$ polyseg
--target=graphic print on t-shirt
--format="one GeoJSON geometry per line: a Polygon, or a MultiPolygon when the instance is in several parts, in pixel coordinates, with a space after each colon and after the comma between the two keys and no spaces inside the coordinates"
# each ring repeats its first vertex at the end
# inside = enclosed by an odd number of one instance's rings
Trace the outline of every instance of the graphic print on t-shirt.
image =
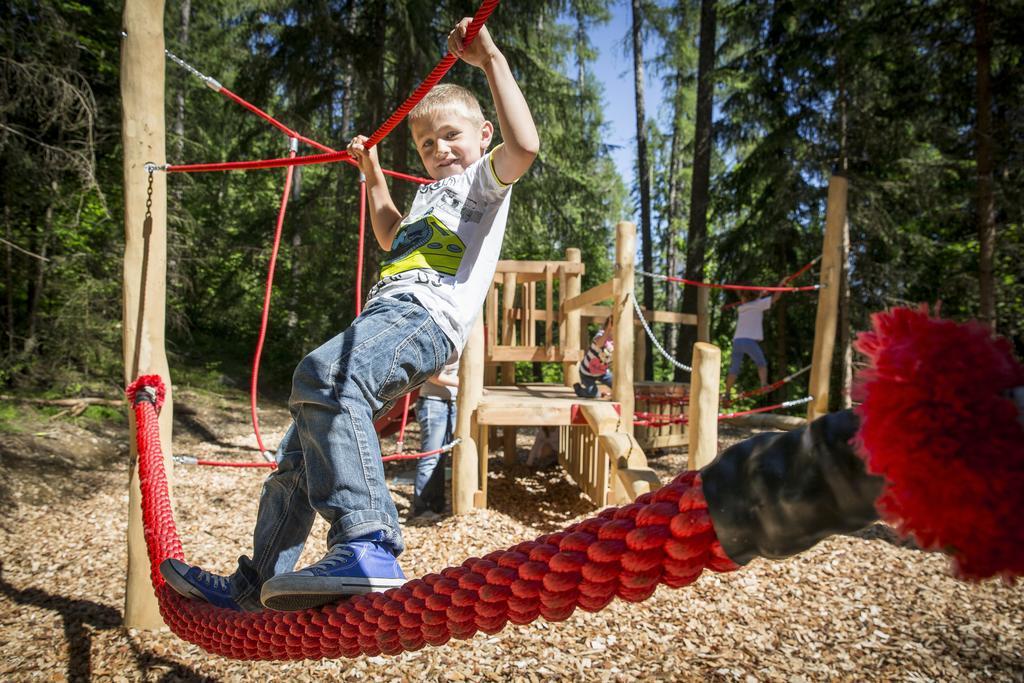
{"type": "Polygon", "coordinates": [[[381,264],[381,277],[387,277],[413,270],[422,269],[431,270],[448,275],[455,275],[465,253],[465,244],[455,233],[450,230],[434,214],[427,214],[421,218],[401,227],[395,238],[388,256],[381,264]]]}

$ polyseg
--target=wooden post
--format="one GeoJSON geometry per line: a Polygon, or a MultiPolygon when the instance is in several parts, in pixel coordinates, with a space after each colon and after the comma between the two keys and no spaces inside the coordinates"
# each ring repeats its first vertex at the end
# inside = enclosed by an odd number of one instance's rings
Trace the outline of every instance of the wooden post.
{"type": "Polygon", "coordinates": [[[454,514],[463,514],[475,507],[475,497],[480,488],[480,470],[479,457],[486,457],[487,453],[479,454],[473,435],[473,417],[483,391],[484,344],[482,319],[478,316],[460,358],[459,383],[455,436],[462,440],[453,449],[452,503],[454,514]]]}
{"type": "Polygon", "coordinates": [[[633,436],[634,400],[634,371],[633,364],[634,342],[634,307],[631,298],[634,294],[636,226],[632,223],[622,221],[616,225],[616,254],[614,278],[619,282],[618,291],[613,308],[613,315],[615,330],[615,338],[612,367],[613,377],[612,398],[621,405],[621,432],[633,436]]]}
{"type": "Polygon", "coordinates": [[[637,323],[634,327],[635,336],[638,336],[642,342],[634,345],[634,359],[633,364],[634,380],[638,382],[642,382],[646,380],[652,380],[653,382],[654,377],[645,377],[646,352],[645,333],[639,325],[639,320],[637,323]]]}
{"type": "Polygon", "coordinates": [[[710,289],[706,287],[699,287],[697,294],[697,341],[702,342],[710,342],[710,330],[709,303],[710,289]]]}
{"type": "MultiPolygon", "coordinates": [[[[561,303],[570,298],[580,295],[582,291],[582,274],[567,273],[559,295],[560,305],[559,309],[561,321],[560,328],[560,343],[563,353],[568,350],[582,348],[578,346],[581,332],[581,313],[578,309],[565,314],[562,310],[561,303]]],[[[571,387],[580,381],[577,362],[563,362],[563,372],[564,384],[571,387]]],[[[578,263],[582,261],[581,250],[577,248],[567,248],[565,257],[567,262],[578,263]]]]}
{"type": "Polygon", "coordinates": [[[809,383],[810,393],[814,398],[808,405],[807,420],[813,420],[827,413],[829,404],[829,388],[832,362],[837,326],[841,268],[845,267],[842,258],[842,239],[847,220],[847,198],[848,182],[845,177],[835,175],[830,178],[827,202],[825,231],[820,274],[820,286],[816,317],[814,343],[809,383]]]}
{"type": "Polygon", "coordinates": [[[721,353],[720,348],[705,342],[697,342],[693,348],[690,401],[688,421],[689,436],[688,443],[688,469],[693,470],[700,469],[713,461],[717,454],[717,438],[721,353]]]}
{"type": "MultiPolygon", "coordinates": [[[[143,166],[147,163],[165,164],[165,148],[163,0],[126,0],[123,13],[123,29],[127,36],[122,40],[121,77],[125,245],[123,269],[123,344],[124,378],[127,385],[143,374],[158,374],[166,384],[166,398],[159,420],[161,443],[169,482],[171,474],[172,393],[164,343],[166,283],[166,174],[159,172],[149,175],[143,166]]],[[[127,538],[128,556],[124,625],[129,628],[154,629],[163,626],[150,578],[150,566],[143,530],[134,415],[129,409],[130,449],[129,509],[127,538]]]]}

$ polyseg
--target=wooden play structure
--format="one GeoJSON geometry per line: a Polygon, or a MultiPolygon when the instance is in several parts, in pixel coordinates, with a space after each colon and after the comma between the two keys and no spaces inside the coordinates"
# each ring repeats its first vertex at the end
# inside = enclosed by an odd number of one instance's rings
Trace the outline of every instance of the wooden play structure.
{"type": "MultiPolygon", "coordinates": [[[[633,378],[643,363],[634,320],[635,225],[623,221],[616,227],[616,258],[613,278],[582,293],[581,284],[585,268],[578,249],[569,248],[563,261],[500,261],[487,297],[482,320],[468,342],[461,367],[456,436],[461,440],[454,453],[453,506],[456,513],[487,505],[487,466],[491,444],[500,428],[505,461],[515,461],[517,427],[546,427],[559,429],[559,463],[597,506],[625,503],[661,484],[648,466],[643,444],[633,431],[634,395],[642,390],[678,397],[686,393],[686,385],[646,383],[638,387],[633,378]],[[590,341],[584,321],[602,321],[610,315],[615,323],[612,400],[578,398],[571,386],[579,380],[578,363],[590,341]],[[515,384],[514,365],[518,361],[560,362],[564,379],[562,384],[515,384]]],[[[682,424],[648,429],[659,434],[644,434],[648,448],[685,444],[688,437],[682,424]]],[[[643,313],[653,322],[697,324],[699,316],[660,311],[643,313]]],[[[655,402],[645,393],[645,405],[656,405],[661,412],[684,410],[681,402],[655,402]]]]}

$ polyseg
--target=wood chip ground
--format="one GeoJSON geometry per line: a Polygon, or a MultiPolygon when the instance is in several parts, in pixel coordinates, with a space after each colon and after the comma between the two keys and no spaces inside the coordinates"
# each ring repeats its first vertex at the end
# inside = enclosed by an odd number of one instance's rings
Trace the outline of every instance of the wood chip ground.
{"type": "MultiPolygon", "coordinates": [[[[695,585],[677,591],[663,587],[639,605],[616,601],[596,615],[578,611],[564,623],[538,622],[398,656],[281,663],[233,661],[213,656],[167,632],[132,632],[121,627],[126,559],[127,447],[122,442],[89,446],[107,456],[82,460],[73,452],[33,450],[40,442],[4,436],[0,534],[0,674],[2,681],[255,681],[708,681],[1024,681],[1024,589],[994,581],[971,585],[950,578],[946,559],[898,540],[888,527],[878,525],[853,535],[834,537],[797,557],[780,562],[756,561],[731,575],[704,574],[695,585]]],[[[535,470],[522,465],[504,466],[500,453],[491,460],[490,510],[405,527],[408,550],[400,559],[407,576],[418,576],[560,528],[598,512],[557,468],[535,470]]],[[[251,530],[264,471],[181,466],[174,473],[177,526],[188,558],[210,570],[228,573],[238,555],[250,552],[251,530]]],[[[189,395],[183,391],[173,452],[202,458],[247,460],[254,442],[242,405],[213,406],[223,418],[212,428],[188,408],[189,395]]],[[[412,463],[388,464],[388,479],[403,519],[411,497],[412,463]]],[[[266,443],[277,443],[287,422],[285,412],[266,408],[261,419],[266,443]]],[[[668,452],[650,459],[665,480],[685,467],[685,452],[668,452]]],[[[324,526],[318,522],[302,561],[316,561],[324,549],[324,526]]],[[[721,434],[722,447],[751,434],[727,427],[721,434]]],[[[533,437],[526,429],[519,437],[519,458],[524,461],[533,437]]]]}

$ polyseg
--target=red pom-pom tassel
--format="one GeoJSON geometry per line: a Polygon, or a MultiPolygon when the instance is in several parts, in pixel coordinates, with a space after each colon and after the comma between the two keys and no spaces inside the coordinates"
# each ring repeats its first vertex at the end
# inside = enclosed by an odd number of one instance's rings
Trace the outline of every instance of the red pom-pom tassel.
{"type": "Polygon", "coordinates": [[[1024,367],[1013,358],[1010,344],[979,323],[960,324],[933,318],[924,306],[920,310],[896,309],[873,316],[873,329],[859,336],[855,348],[869,357],[872,367],[860,375],[856,389],[861,425],[857,444],[866,460],[868,471],[885,477],[887,483],[876,505],[882,517],[925,549],[940,549],[952,555],[955,572],[962,578],[978,579],[998,575],[1008,578],[1024,574],[1024,430],[1011,391],[1024,384],[1024,367]]]}

